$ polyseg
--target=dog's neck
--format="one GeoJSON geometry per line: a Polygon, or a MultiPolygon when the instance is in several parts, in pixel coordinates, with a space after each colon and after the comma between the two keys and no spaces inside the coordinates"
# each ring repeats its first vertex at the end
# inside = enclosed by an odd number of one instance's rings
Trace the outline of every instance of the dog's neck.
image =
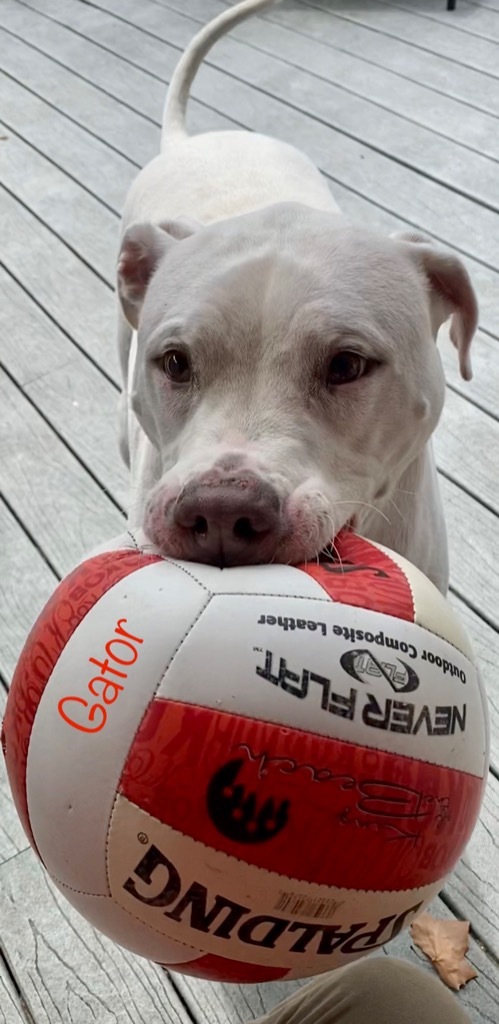
{"type": "Polygon", "coordinates": [[[436,469],[431,442],[428,442],[423,451],[403,472],[387,498],[377,503],[376,510],[368,511],[362,517],[358,531],[368,538],[396,551],[421,568],[442,593],[446,593],[448,585],[448,563],[443,564],[443,554],[446,550],[446,529],[441,506],[438,497],[438,488],[436,480],[436,469]]]}

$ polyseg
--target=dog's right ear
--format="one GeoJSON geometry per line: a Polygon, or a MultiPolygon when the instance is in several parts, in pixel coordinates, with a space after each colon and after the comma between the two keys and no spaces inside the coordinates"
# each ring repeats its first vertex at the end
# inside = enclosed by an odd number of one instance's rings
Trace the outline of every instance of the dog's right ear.
{"type": "Polygon", "coordinates": [[[117,290],[125,317],[133,328],[137,329],[140,312],[148,285],[160,261],[168,249],[177,241],[187,238],[201,226],[185,218],[173,219],[157,225],[149,223],[140,223],[133,225],[125,232],[121,244],[117,272],[117,290]]]}

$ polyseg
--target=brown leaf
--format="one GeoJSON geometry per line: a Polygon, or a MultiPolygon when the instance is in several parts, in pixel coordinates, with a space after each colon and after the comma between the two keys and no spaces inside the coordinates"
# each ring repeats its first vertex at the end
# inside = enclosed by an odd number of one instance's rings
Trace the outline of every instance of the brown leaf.
{"type": "Polygon", "coordinates": [[[465,957],[469,947],[469,923],[455,920],[450,921],[435,919],[430,914],[424,913],[418,916],[410,927],[410,933],[417,946],[429,957],[442,979],[450,988],[458,990],[470,980],[478,976],[477,972],[465,957]]]}

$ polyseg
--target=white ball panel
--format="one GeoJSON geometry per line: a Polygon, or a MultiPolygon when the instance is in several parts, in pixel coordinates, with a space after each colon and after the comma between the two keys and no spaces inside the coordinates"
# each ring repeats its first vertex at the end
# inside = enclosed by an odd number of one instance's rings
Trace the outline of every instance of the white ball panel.
{"type": "Polygon", "coordinates": [[[292,566],[279,564],[246,566],[221,569],[214,566],[174,560],[176,564],[190,574],[213,594],[259,594],[314,599],[327,602],[331,600],[321,585],[309,574],[292,566]]]}
{"type": "Polygon", "coordinates": [[[214,596],[176,655],[158,691],[158,696],[233,712],[315,732],[466,771],[482,777],[486,761],[486,725],[476,670],[460,651],[416,624],[367,610],[329,602],[255,596],[214,596]],[[350,715],[325,711],[321,705],[323,690],[317,681],[309,681],[307,697],[298,699],[282,687],[282,682],[300,689],[304,670],[330,680],[330,701],[335,693],[344,699],[336,703],[344,707],[353,690],[355,694],[350,715]],[[409,730],[401,731],[396,700],[414,708],[414,723],[426,705],[433,732],[423,723],[413,736],[409,730]],[[353,650],[367,658],[367,676],[358,680],[341,665],[340,659],[353,650]],[[363,721],[362,715],[367,703],[376,718],[376,701],[380,709],[378,721],[388,702],[392,700],[390,725],[381,728],[363,721]],[[399,673],[403,684],[408,668],[416,671],[419,681],[414,692],[399,692],[389,679],[390,674],[399,673]],[[283,629],[278,618],[317,623],[315,629],[283,629]],[[277,679],[285,658],[286,668],[296,676],[274,680],[265,677],[267,650],[270,654],[270,673],[277,679]],[[466,704],[464,731],[455,723],[466,704]],[[445,733],[447,713],[437,708],[449,708],[449,732],[445,733]],[[399,644],[398,651],[386,645],[386,639],[399,644]],[[376,670],[376,662],[383,667],[383,673],[376,670]],[[384,638],[382,645],[371,638],[384,638]]]}
{"type": "Polygon", "coordinates": [[[174,941],[194,945],[199,934],[205,952],[250,963],[278,967],[298,968],[299,974],[326,970],[358,958],[367,942],[382,944],[391,939],[399,918],[399,930],[407,926],[442,887],[444,878],[418,889],[395,891],[363,891],[309,883],[260,868],[208,847],[160,822],[122,796],[114,807],[108,850],[111,893],[118,904],[174,941]],[[317,924],[316,916],[304,913],[289,915],[280,911],[283,889],[285,894],[315,902],[325,900],[331,909],[319,924],[335,926],[345,937],[345,944],[326,956],[317,953],[320,934],[312,936],[300,951],[293,948],[301,934],[301,926],[317,924]],[[270,946],[263,941],[275,920],[282,923],[282,929],[270,946]],[[188,897],[196,889],[193,903],[188,897]],[[260,915],[271,920],[258,920],[260,915]],[[147,842],[142,846],[139,836],[147,842]]]}
{"type": "Polygon", "coordinates": [[[107,893],[105,858],[107,829],[116,789],[129,748],[142,717],[178,645],[209,599],[202,589],[173,564],[156,563],[144,567],[115,584],[86,615],[63,650],[42,697],[32,729],[27,764],[27,795],[31,826],[41,856],[50,873],[69,886],[96,894],[107,893]],[[97,710],[93,723],[88,719],[91,705],[101,704],[104,682],[123,684],[123,691],[108,691],[108,697],[117,699],[104,708],[107,718],[101,731],[85,732],[76,727],[91,728],[105,720],[103,712],[97,710]],[[113,671],[101,669],[90,661],[91,656],[103,665],[109,640],[117,657],[125,660],[136,652],[135,663],[126,666],[108,657],[108,663],[113,671]],[[129,648],[115,637],[118,619],[128,633],[142,640],[129,648]],[[58,710],[59,700],[70,697],[63,705],[64,712],[76,725],[69,725],[58,710]],[[92,679],[93,695],[87,688],[92,679]],[[125,672],[125,679],[115,674],[125,672]]]}

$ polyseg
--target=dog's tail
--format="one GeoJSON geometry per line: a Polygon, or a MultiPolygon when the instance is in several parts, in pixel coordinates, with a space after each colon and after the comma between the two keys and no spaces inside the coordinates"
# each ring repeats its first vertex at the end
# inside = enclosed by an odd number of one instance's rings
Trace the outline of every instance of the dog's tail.
{"type": "Polygon", "coordinates": [[[162,130],[163,143],[169,133],[186,135],[185,121],[186,109],[191,86],[199,67],[206,55],[217,40],[238,24],[253,14],[275,4],[278,0],[245,0],[225,10],[197,33],[182,56],[175,70],[168,89],[163,115],[162,130]]]}

